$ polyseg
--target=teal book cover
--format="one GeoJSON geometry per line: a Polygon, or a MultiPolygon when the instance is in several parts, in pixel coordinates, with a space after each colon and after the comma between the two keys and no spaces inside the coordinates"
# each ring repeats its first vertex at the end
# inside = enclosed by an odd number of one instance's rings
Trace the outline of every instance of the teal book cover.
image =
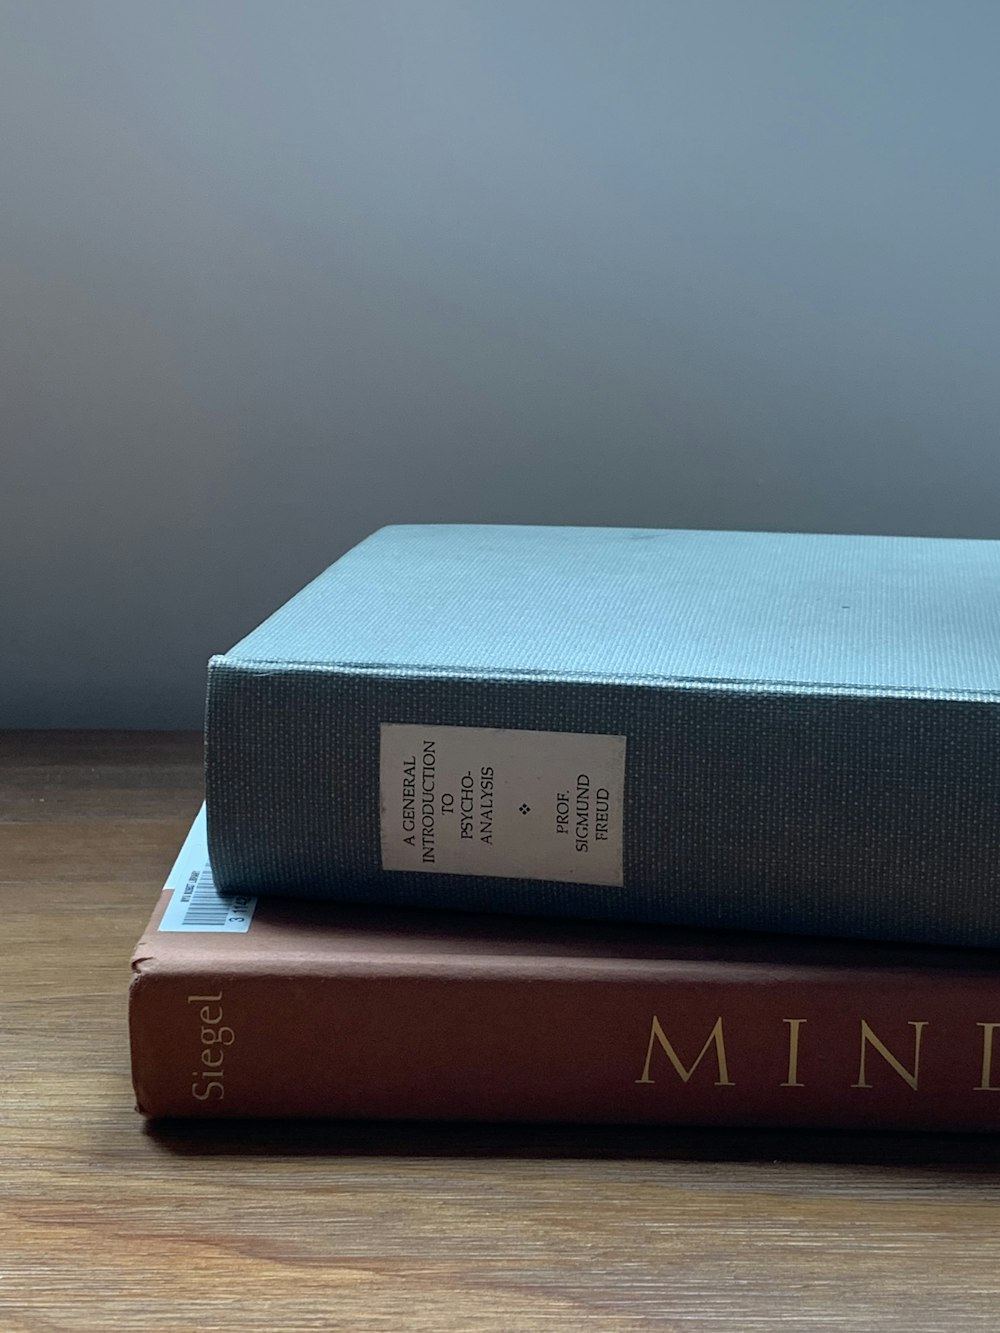
{"type": "Polygon", "coordinates": [[[960,944],[1000,945],[1000,541],[783,533],[416,524],[384,528],[350,551],[210,667],[206,721],[206,794],[211,867],[222,890],[432,907],[643,921],[960,944]]]}

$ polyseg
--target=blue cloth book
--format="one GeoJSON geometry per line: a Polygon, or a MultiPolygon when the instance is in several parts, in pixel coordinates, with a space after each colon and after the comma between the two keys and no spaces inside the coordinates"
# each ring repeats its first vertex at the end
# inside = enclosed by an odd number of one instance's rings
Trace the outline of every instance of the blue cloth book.
{"type": "Polygon", "coordinates": [[[206,722],[206,797],[211,868],[221,890],[471,910],[603,918],[940,943],[1000,946],[1000,542],[881,536],[424,524],[383,528],[346,554],[231,650],[210,662],[206,722]]]}

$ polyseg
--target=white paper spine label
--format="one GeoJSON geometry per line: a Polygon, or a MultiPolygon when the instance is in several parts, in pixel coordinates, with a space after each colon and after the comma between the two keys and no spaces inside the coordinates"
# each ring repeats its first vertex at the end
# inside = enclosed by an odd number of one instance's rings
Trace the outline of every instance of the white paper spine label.
{"type": "Polygon", "coordinates": [[[380,738],[381,859],[385,870],[520,878],[618,886],[623,884],[623,808],[626,737],[618,736],[503,729],[382,723],[380,738]]]}

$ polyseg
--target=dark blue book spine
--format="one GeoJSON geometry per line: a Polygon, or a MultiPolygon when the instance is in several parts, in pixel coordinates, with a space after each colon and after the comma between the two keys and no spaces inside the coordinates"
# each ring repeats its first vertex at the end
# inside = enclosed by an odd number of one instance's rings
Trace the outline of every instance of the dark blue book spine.
{"type": "Polygon", "coordinates": [[[1000,943],[1000,702],[969,698],[673,682],[478,678],[220,660],[210,666],[206,737],[208,835],[213,872],[221,889],[456,909],[602,918],[995,947],[1000,943]],[[379,738],[386,723],[625,737],[621,884],[383,868],[379,738]]]}

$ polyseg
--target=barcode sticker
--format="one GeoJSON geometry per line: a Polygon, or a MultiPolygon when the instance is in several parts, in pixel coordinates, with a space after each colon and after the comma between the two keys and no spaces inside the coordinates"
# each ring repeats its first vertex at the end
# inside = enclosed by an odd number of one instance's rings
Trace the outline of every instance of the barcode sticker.
{"type": "Polygon", "coordinates": [[[257,902],[256,897],[242,894],[222,895],[216,887],[208,861],[204,808],[201,809],[165,885],[171,896],[158,927],[159,931],[210,933],[233,932],[244,933],[249,930],[257,902]]]}

